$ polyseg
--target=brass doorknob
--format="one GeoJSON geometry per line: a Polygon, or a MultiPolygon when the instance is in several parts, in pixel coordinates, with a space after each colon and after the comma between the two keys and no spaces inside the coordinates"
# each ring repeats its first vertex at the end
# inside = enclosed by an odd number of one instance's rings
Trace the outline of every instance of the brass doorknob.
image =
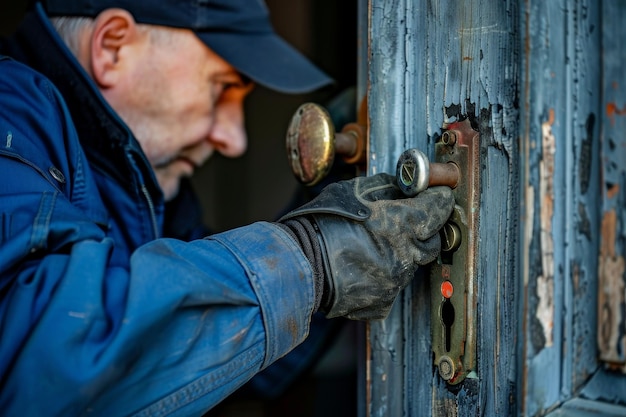
{"type": "Polygon", "coordinates": [[[305,103],[299,107],[291,119],[286,136],[286,145],[289,163],[296,178],[302,183],[309,186],[315,185],[325,177],[331,169],[336,154],[342,155],[345,161],[350,164],[359,164],[365,162],[366,148],[366,127],[358,123],[350,123],[343,127],[342,132],[336,132],[330,116],[323,107],[314,103],[305,103]]]}

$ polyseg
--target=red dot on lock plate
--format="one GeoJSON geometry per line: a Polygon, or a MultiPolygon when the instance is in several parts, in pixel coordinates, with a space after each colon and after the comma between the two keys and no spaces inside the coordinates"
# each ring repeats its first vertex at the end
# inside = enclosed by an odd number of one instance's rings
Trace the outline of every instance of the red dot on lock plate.
{"type": "Polygon", "coordinates": [[[450,281],[446,280],[441,285],[441,292],[443,296],[447,299],[451,298],[453,294],[454,290],[452,283],[450,281]]]}

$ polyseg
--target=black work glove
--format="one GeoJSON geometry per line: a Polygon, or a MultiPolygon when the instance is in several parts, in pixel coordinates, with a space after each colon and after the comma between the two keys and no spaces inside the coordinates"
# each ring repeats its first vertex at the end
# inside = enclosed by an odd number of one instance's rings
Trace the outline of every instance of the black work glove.
{"type": "Polygon", "coordinates": [[[306,244],[305,253],[319,274],[323,288],[320,308],[328,318],[342,316],[353,319],[381,319],[387,316],[398,293],[410,283],[419,265],[427,264],[438,256],[441,246],[438,232],[451,215],[454,205],[452,193],[449,187],[437,187],[428,189],[413,198],[406,198],[397,186],[395,177],[388,174],[379,174],[369,177],[359,177],[329,185],[312,201],[284,216],[279,222],[295,231],[300,243],[307,240],[303,235],[308,234],[310,238],[306,244]],[[321,268],[319,255],[311,256],[317,252],[309,248],[311,244],[321,249],[321,268]]]}

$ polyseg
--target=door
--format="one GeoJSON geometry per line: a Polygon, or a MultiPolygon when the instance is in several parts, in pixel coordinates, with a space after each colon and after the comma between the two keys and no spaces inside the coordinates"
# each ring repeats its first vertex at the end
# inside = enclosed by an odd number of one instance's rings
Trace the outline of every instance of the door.
{"type": "MultiPolygon", "coordinates": [[[[432,330],[441,312],[430,294],[436,289],[426,268],[396,303],[388,319],[367,325],[362,377],[361,416],[549,416],[626,415],[626,210],[626,84],[624,80],[626,3],[621,0],[412,0],[362,0],[360,12],[362,34],[360,87],[369,104],[369,173],[395,172],[398,156],[407,148],[419,148],[433,160],[438,140],[450,125],[467,119],[479,137],[478,167],[480,199],[474,236],[476,252],[470,279],[474,286],[466,295],[473,317],[462,351],[475,356],[474,364],[460,382],[444,379],[434,360],[432,330]]],[[[457,308],[456,319],[470,310],[457,308]]]]}

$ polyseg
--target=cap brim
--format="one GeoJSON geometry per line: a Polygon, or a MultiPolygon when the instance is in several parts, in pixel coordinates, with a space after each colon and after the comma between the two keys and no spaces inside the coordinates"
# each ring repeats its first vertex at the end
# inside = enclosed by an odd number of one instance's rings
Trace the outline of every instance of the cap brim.
{"type": "Polygon", "coordinates": [[[285,93],[306,93],[331,84],[335,81],[310,62],[307,58],[281,38],[275,34],[256,34],[201,32],[197,31],[196,35],[216,53],[232,65],[239,71],[257,83],[270,89],[285,93]]]}

